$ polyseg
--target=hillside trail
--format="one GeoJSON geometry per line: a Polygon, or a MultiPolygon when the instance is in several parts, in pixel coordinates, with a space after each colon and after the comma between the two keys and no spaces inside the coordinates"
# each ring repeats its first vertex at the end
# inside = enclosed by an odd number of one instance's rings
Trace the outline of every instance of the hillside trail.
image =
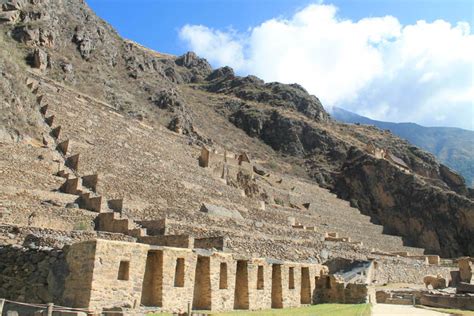
{"type": "Polygon", "coordinates": [[[380,304],[377,304],[372,307],[372,316],[448,316],[451,314],[442,313],[430,310],[415,307],[407,305],[380,304]]]}

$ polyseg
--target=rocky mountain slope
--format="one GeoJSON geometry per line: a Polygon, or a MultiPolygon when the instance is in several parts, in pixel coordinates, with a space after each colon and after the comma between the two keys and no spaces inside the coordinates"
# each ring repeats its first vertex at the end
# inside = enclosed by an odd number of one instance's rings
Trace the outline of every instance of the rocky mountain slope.
{"type": "Polygon", "coordinates": [[[411,123],[396,123],[379,121],[370,119],[345,110],[341,108],[333,108],[332,114],[334,118],[340,121],[348,123],[358,123],[362,124],[373,125],[381,129],[387,129],[396,135],[429,152],[434,154],[438,160],[450,167],[462,175],[466,180],[468,186],[474,187],[474,132],[467,130],[457,128],[441,127],[426,127],[411,123]]]}
{"type": "MultiPolygon", "coordinates": [[[[267,169],[315,183],[338,194],[389,232],[403,236],[406,245],[421,247],[447,257],[474,254],[474,205],[471,192],[466,187],[462,178],[438,162],[432,155],[385,131],[372,127],[338,123],[331,118],[316,97],[309,95],[301,86],[265,82],[253,76],[239,77],[228,67],[213,70],[207,62],[191,53],[178,57],[153,52],[135,43],[121,39],[109,25],[100,19],[81,0],[17,0],[3,4],[1,32],[0,87],[2,92],[1,107],[1,141],[8,144],[17,144],[29,139],[40,139],[45,132],[41,119],[23,85],[32,67],[38,76],[54,80],[72,91],[94,98],[94,104],[106,103],[127,120],[136,120],[154,128],[165,127],[183,137],[181,142],[169,146],[183,149],[190,145],[219,145],[236,152],[246,150],[267,169]],[[363,150],[369,142],[389,150],[407,164],[412,172],[407,174],[385,160],[376,159],[363,150]]],[[[142,141],[150,143],[157,141],[165,131],[151,134],[144,133],[142,141]]],[[[82,128],[100,127],[102,123],[91,117],[82,128]]],[[[146,209],[148,216],[157,216],[162,210],[146,209]]],[[[175,160],[175,167],[180,169],[180,160],[170,155],[168,164],[175,160]]],[[[132,150],[124,137],[121,151],[132,150]]],[[[110,131],[102,136],[113,138],[119,131],[110,131]]],[[[126,170],[127,166],[115,161],[116,167],[126,170]]],[[[171,192],[181,191],[178,186],[164,190],[171,192]]],[[[157,158],[142,156],[144,163],[157,158]]],[[[87,148],[99,146],[91,139],[87,148]]],[[[57,92],[49,91],[53,95],[65,89],[58,85],[57,92]]],[[[63,95],[61,102],[70,103],[63,95]]]]}

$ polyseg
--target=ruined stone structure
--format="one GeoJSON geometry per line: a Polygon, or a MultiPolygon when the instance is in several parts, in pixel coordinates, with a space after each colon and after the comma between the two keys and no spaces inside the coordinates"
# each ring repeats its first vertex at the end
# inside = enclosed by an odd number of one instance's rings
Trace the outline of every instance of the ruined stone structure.
{"type": "MultiPolygon", "coordinates": [[[[89,10],[83,1],[1,0],[0,24],[6,23],[0,40],[5,49],[0,51],[0,91],[5,94],[0,131],[0,297],[19,302],[81,307],[94,313],[112,309],[130,309],[132,313],[197,310],[221,311],[295,307],[308,304],[373,302],[374,288],[383,284],[410,283],[421,287],[424,275],[440,275],[464,295],[472,293],[472,261],[459,259],[459,271],[453,268],[454,261],[430,254],[471,253],[458,247],[468,244],[470,227],[455,224],[456,235],[430,226],[422,217],[391,231],[378,217],[360,212],[370,206],[365,199],[388,204],[377,206],[377,215],[399,214],[404,208],[390,209],[391,204],[408,196],[408,203],[417,202],[410,194],[387,195],[385,181],[403,177],[406,189],[422,193],[434,183],[445,193],[448,188],[465,195],[464,181],[440,167],[425,153],[416,151],[384,132],[332,122],[317,98],[309,95],[300,86],[266,83],[252,76],[240,79],[229,67],[213,71],[208,63],[191,52],[179,57],[153,52],[122,38],[89,10]],[[348,175],[357,157],[375,162],[377,169],[361,168],[384,177],[375,181],[361,181],[370,183],[381,197],[373,199],[370,193],[340,195],[341,181],[351,185],[360,173],[348,175]],[[423,237],[408,239],[402,227],[419,227],[423,237]],[[456,240],[455,247],[441,245],[442,240],[456,240]],[[425,251],[426,245],[440,242],[438,246],[425,251]],[[384,150],[376,147],[370,142],[383,143],[384,150]],[[418,239],[430,242],[425,244],[412,243],[418,239]],[[2,58],[11,50],[13,58],[2,58]],[[414,187],[419,175],[422,185],[414,187]],[[362,153],[366,142],[368,154],[362,153]]],[[[428,208],[445,219],[464,219],[471,203],[448,191],[450,214],[446,217],[444,204],[428,208]]]]}
{"type": "MultiPolygon", "coordinates": [[[[47,262],[50,257],[57,258],[49,273],[56,279],[55,287],[42,288],[45,294],[44,299],[52,299],[68,306],[85,308],[95,311],[118,306],[137,310],[142,305],[159,310],[172,311],[185,311],[191,302],[193,309],[204,310],[223,311],[237,309],[248,309],[253,310],[273,308],[293,307],[321,302],[317,295],[319,280],[327,274],[327,268],[320,264],[290,262],[261,258],[247,258],[227,252],[157,246],[119,241],[97,239],[73,244],[64,251],[56,251],[45,256],[47,262]]],[[[20,249],[10,248],[10,253],[21,255],[25,252],[20,249]]],[[[26,280],[31,272],[23,271],[22,277],[26,280]]],[[[344,301],[345,293],[339,294],[337,301],[344,301]]],[[[0,248],[3,254],[7,251],[0,248]]]]}
{"type": "Polygon", "coordinates": [[[400,158],[394,155],[390,150],[376,147],[373,143],[368,143],[365,148],[366,152],[374,156],[378,159],[384,159],[390,162],[395,166],[401,170],[407,173],[411,172],[410,171],[410,167],[400,158]]]}

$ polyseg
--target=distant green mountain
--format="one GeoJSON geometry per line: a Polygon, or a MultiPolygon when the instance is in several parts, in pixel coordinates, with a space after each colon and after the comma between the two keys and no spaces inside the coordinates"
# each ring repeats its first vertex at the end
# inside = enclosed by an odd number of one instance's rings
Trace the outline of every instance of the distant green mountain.
{"type": "Polygon", "coordinates": [[[466,184],[471,187],[474,187],[474,132],[458,128],[444,127],[426,127],[413,123],[396,123],[373,120],[368,118],[340,108],[334,107],[332,114],[335,119],[347,123],[358,123],[362,124],[373,125],[379,128],[389,130],[394,134],[409,141],[413,144],[430,152],[436,156],[439,161],[461,174],[466,180],[466,184]]]}

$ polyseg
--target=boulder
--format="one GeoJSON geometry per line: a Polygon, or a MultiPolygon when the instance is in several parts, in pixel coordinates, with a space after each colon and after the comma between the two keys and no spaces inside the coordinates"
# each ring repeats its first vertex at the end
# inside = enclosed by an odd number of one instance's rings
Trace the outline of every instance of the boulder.
{"type": "Polygon", "coordinates": [[[37,68],[41,70],[45,70],[47,68],[48,64],[48,57],[47,53],[42,50],[38,48],[36,48],[33,53],[33,62],[32,64],[33,68],[37,68]]]}
{"type": "Polygon", "coordinates": [[[206,79],[210,81],[217,79],[224,79],[228,78],[230,79],[234,77],[235,75],[233,69],[230,67],[226,66],[217,69],[212,72],[206,79]]]}
{"type": "Polygon", "coordinates": [[[242,215],[237,211],[235,210],[230,210],[226,208],[205,203],[203,203],[201,207],[200,211],[208,214],[214,216],[227,217],[237,219],[243,219],[242,215]]]}
{"type": "Polygon", "coordinates": [[[263,168],[259,166],[255,165],[253,167],[253,171],[259,175],[262,176],[264,176],[268,174],[266,170],[263,168]]]}

